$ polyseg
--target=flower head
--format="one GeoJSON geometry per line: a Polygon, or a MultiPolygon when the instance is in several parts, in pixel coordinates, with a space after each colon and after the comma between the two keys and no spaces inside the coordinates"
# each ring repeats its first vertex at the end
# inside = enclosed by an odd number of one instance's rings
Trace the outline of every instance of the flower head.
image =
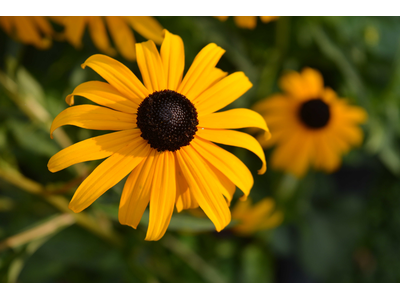
{"type": "Polygon", "coordinates": [[[272,139],[262,144],[266,147],[276,144],[276,148],[272,154],[271,161],[273,167],[289,172],[300,178],[305,174],[309,166],[328,172],[332,172],[340,166],[342,155],[350,150],[352,146],[358,145],[362,142],[363,134],[359,124],[365,122],[367,117],[365,110],[359,107],[349,105],[344,99],[340,99],[332,89],[324,87],[322,75],[317,71],[310,68],[306,68],[300,73],[292,71],[282,77],[280,85],[286,94],[276,94],[257,103],[253,109],[261,112],[270,125],[272,134],[272,139]]]}
{"type": "Polygon", "coordinates": [[[51,37],[53,36],[54,32],[51,25],[46,17],[38,16],[0,16],[0,25],[7,34],[13,37],[17,40],[25,44],[29,44],[34,46],[39,49],[48,49],[51,45],[51,37]]]}
{"type": "Polygon", "coordinates": [[[68,17],[54,17],[54,20],[61,24],[65,27],[64,34],[66,40],[71,43],[74,47],[79,48],[82,46],[82,38],[86,27],[88,27],[90,35],[96,47],[105,54],[112,56],[116,56],[116,50],[110,44],[107,32],[107,29],[118,51],[125,59],[133,61],[136,57],[135,48],[135,39],[131,27],[145,38],[153,40],[156,44],[161,44],[162,40],[162,26],[153,17],[143,16],[108,16],[104,17],[96,16],[70,16],[68,17]]]}
{"type": "Polygon", "coordinates": [[[183,79],[184,63],[184,46],[180,37],[164,30],[165,37],[159,53],[153,41],[136,44],[137,60],[144,84],[125,66],[113,59],[104,55],[94,55],[88,58],[82,66],[92,68],[108,82],[93,81],[82,83],[65,100],[70,105],[74,105],[74,96],[82,96],[100,105],[81,105],[67,108],[56,117],[51,126],[51,134],[59,127],[68,124],[90,129],[117,131],[85,140],[60,151],[49,160],[48,169],[54,172],[80,162],[106,158],[82,183],[75,192],[69,206],[75,212],[82,211],[108,190],[128,175],[121,197],[119,212],[119,222],[136,228],[146,207],[150,203],[150,217],[146,240],[158,240],[163,236],[168,226],[175,206],[179,211],[200,206],[219,232],[231,221],[229,205],[237,185],[243,192],[246,199],[254,182],[249,170],[236,156],[217,146],[213,142],[245,148],[257,154],[263,163],[260,173],[266,172],[266,164],[263,150],[255,138],[245,133],[229,129],[252,127],[261,128],[269,138],[269,132],[264,119],[257,113],[248,109],[235,109],[217,112],[245,93],[252,85],[242,71],[228,75],[215,66],[225,51],[212,42],[200,51],[183,79]]]}

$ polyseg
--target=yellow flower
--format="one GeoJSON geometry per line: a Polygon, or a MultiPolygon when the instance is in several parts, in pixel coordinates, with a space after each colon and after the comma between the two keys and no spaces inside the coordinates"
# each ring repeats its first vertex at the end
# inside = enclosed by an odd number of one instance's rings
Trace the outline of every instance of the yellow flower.
{"type": "Polygon", "coordinates": [[[49,22],[45,17],[39,16],[0,16],[0,25],[6,33],[22,43],[32,45],[40,49],[45,49],[51,47],[51,38],[54,33],[52,28],[49,22]]]}
{"type": "Polygon", "coordinates": [[[184,46],[181,38],[164,30],[165,37],[159,53],[153,41],[136,44],[137,60],[144,84],[124,65],[106,55],[93,55],[86,60],[82,67],[89,66],[108,82],[91,81],[80,84],[65,100],[70,105],[74,105],[74,96],[82,96],[102,106],[90,105],[81,105],[68,108],[59,114],[52,123],[51,134],[59,127],[68,124],[90,129],[117,131],[80,142],[60,151],[49,160],[48,167],[50,171],[55,172],[77,163],[109,157],[98,166],[77,189],[69,205],[74,212],[80,212],[129,174],[122,193],[119,210],[119,222],[136,228],[146,207],[150,202],[150,217],[146,240],[159,240],[164,234],[170,221],[175,205],[178,211],[200,206],[219,232],[231,221],[229,206],[236,186],[243,191],[245,200],[253,184],[252,175],[245,165],[235,156],[211,142],[246,148],[259,156],[263,164],[259,172],[264,173],[266,169],[265,157],[262,148],[255,138],[245,133],[226,129],[235,128],[254,127],[263,129],[269,138],[269,132],[264,119],[257,113],[248,109],[235,109],[217,112],[245,93],[252,85],[242,71],[230,75],[215,67],[225,51],[213,43],[203,48],[196,57],[183,79],[184,63],[184,46]]]}
{"type": "MultiPolygon", "coordinates": [[[[241,28],[250,29],[254,29],[256,26],[257,21],[257,17],[255,16],[233,16],[234,20],[237,26],[241,28]]],[[[263,23],[267,23],[275,20],[280,17],[276,16],[260,16],[260,18],[263,23]]],[[[220,21],[224,21],[227,20],[228,16],[216,16],[220,21]]]]}
{"type": "Polygon", "coordinates": [[[233,227],[232,230],[237,233],[243,235],[247,235],[252,234],[258,231],[268,229],[274,228],[278,226],[282,223],[283,219],[283,213],[280,211],[274,210],[275,206],[275,202],[270,198],[264,198],[252,206],[251,203],[251,198],[246,201],[240,201],[236,204],[232,210],[232,219],[239,221],[239,224],[233,227]]]}
{"type": "Polygon", "coordinates": [[[82,37],[86,26],[88,27],[90,35],[96,47],[105,54],[112,56],[116,56],[116,50],[110,44],[106,27],[107,27],[115,45],[119,52],[125,59],[133,61],[136,57],[135,50],[135,39],[131,28],[132,28],[147,39],[152,39],[156,44],[161,44],[162,40],[162,27],[154,17],[142,16],[108,16],[104,17],[96,16],[71,16],[69,17],[55,17],[54,19],[65,27],[64,35],[67,41],[71,43],[74,47],[79,48],[82,46],[82,37]]]}
{"type": "Polygon", "coordinates": [[[300,73],[292,71],[282,77],[280,83],[281,88],[287,93],[283,94],[276,94],[259,102],[254,106],[255,110],[260,112],[268,122],[271,128],[272,138],[263,144],[264,148],[275,144],[276,146],[271,158],[271,163],[274,168],[280,169],[291,173],[298,177],[303,176],[311,164],[314,168],[328,172],[334,172],[340,165],[342,155],[349,151],[351,147],[361,144],[364,135],[358,124],[365,122],[367,118],[365,110],[359,107],[348,105],[345,99],[340,99],[332,89],[324,87],[323,78],[319,72],[310,68],[306,68],[300,73]]]}

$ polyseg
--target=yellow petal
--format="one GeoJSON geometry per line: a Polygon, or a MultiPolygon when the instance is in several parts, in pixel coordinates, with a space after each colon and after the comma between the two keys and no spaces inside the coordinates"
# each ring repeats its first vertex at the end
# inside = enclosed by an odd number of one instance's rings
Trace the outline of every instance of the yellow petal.
{"type": "Polygon", "coordinates": [[[308,91],[310,99],[315,99],[320,97],[323,92],[324,88],[324,84],[322,74],[316,70],[309,68],[304,68],[302,71],[301,75],[303,79],[305,87],[309,90],[308,91]]]}
{"type": "Polygon", "coordinates": [[[126,59],[131,61],[135,60],[136,56],[135,51],[135,39],[133,33],[122,17],[118,16],[105,16],[106,20],[110,34],[120,54],[126,59]]]}
{"type": "Polygon", "coordinates": [[[276,148],[271,157],[271,162],[273,167],[278,169],[282,169],[293,174],[299,178],[303,176],[307,170],[315,154],[314,146],[313,141],[313,136],[309,134],[303,134],[296,132],[291,135],[289,139],[289,136],[286,141],[282,143],[276,148]]]}
{"type": "Polygon", "coordinates": [[[108,83],[97,81],[89,81],[81,84],[74,89],[73,93],[66,97],[66,101],[70,106],[74,104],[74,96],[81,96],[86,98],[98,104],[120,111],[130,113],[136,113],[137,111],[138,105],[134,102],[128,99],[112,86],[108,83]]]}
{"type": "Polygon", "coordinates": [[[99,197],[125,177],[141,162],[147,157],[150,152],[150,147],[148,143],[140,137],[139,137],[128,145],[118,151],[101,163],[81,184],[76,191],[69,205],[70,209],[77,213],[81,211],[90,205],[99,197]]]}
{"type": "Polygon", "coordinates": [[[90,17],[89,18],[89,31],[94,44],[100,50],[104,53],[108,55],[114,56],[116,55],[116,51],[110,45],[106,29],[104,24],[104,20],[99,16],[92,16],[90,17]]]}
{"type": "Polygon", "coordinates": [[[209,179],[213,177],[205,166],[203,158],[189,145],[175,152],[177,160],[189,186],[199,205],[205,213],[215,225],[217,231],[220,231],[229,224],[231,217],[228,206],[218,187],[214,181],[209,179]]]}
{"type": "Polygon", "coordinates": [[[195,200],[195,196],[194,198],[191,194],[188,184],[181,169],[177,160],[175,156],[176,183],[176,207],[178,212],[180,212],[184,209],[193,209],[198,207],[198,203],[195,200]]]}
{"type": "Polygon", "coordinates": [[[157,153],[156,149],[151,149],[148,157],[141,162],[131,173],[128,177],[124,186],[120,202],[118,217],[121,224],[130,226],[136,229],[148,204],[150,200],[150,193],[156,166],[156,162],[155,157],[157,153]]]}
{"type": "Polygon", "coordinates": [[[149,224],[145,240],[151,240],[155,241],[160,239],[166,231],[171,219],[174,208],[176,195],[175,161],[173,153],[169,151],[165,151],[157,154],[156,169],[154,173],[152,187],[151,185],[150,205],[149,224]]]}
{"type": "Polygon", "coordinates": [[[303,77],[297,72],[293,71],[290,71],[280,78],[279,84],[282,90],[283,90],[295,99],[300,100],[309,100],[310,98],[308,86],[304,83],[303,77]]]}
{"type": "Polygon", "coordinates": [[[71,16],[65,18],[64,21],[65,30],[63,34],[67,40],[68,41],[76,48],[80,48],[82,45],[82,38],[87,21],[87,17],[81,16],[71,16]]]}
{"type": "Polygon", "coordinates": [[[184,45],[182,39],[177,35],[172,34],[168,31],[164,30],[165,37],[160,49],[161,57],[166,78],[167,84],[167,88],[171,90],[176,91],[178,87],[182,80],[183,73],[185,60],[184,45]]]}
{"type": "Polygon", "coordinates": [[[105,158],[116,152],[128,144],[134,139],[141,135],[141,131],[138,129],[131,129],[103,135],[85,140],[72,145],[60,151],[50,158],[48,165],[48,169],[52,172],[56,172],[77,163],[105,158]]]}
{"type": "Polygon", "coordinates": [[[37,28],[44,34],[49,36],[53,34],[54,33],[50,24],[47,18],[42,16],[32,16],[34,22],[37,28]]]}
{"type": "Polygon", "coordinates": [[[202,93],[211,83],[209,74],[213,72],[214,68],[225,51],[212,42],[206,46],[198,53],[184,78],[182,82],[179,86],[177,92],[182,94],[186,96],[189,100],[194,101],[198,95],[202,93]]]}
{"type": "Polygon", "coordinates": [[[137,62],[141,72],[143,81],[146,87],[150,94],[154,92],[166,89],[167,87],[165,75],[162,61],[154,42],[150,40],[146,42],[136,44],[137,62]]]}
{"type": "Polygon", "coordinates": [[[126,16],[125,18],[128,22],[133,28],[136,31],[141,35],[147,39],[152,40],[157,44],[161,44],[163,40],[163,36],[162,34],[163,28],[159,22],[154,18],[149,16],[126,16]]]}
{"type": "Polygon", "coordinates": [[[264,174],[266,170],[266,163],[264,151],[258,141],[253,137],[245,133],[237,131],[229,130],[205,129],[199,129],[196,134],[200,137],[207,140],[217,143],[239,147],[247,149],[257,155],[261,159],[262,163],[262,168],[257,172],[260,174],[264,174]]]}
{"type": "Polygon", "coordinates": [[[279,18],[279,16],[260,16],[260,18],[263,23],[267,23],[271,21],[275,20],[279,18]]]}
{"type": "Polygon", "coordinates": [[[212,164],[205,160],[206,163],[210,169],[210,172],[214,174],[215,180],[219,183],[221,192],[225,197],[229,205],[232,199],[235,192],[236,188],[235,184],[230,180],[220,171],[212,165],[212,164]]]}
{"type": "Polygon", "coordinates": [[[243,28],[249,29],[253,29],[256,27],[257,21],[257,17],[255,16],[234,16],[234,20],[237,26],[243,28]]]}
{"type": "Polygon", "coordinates": [[[243,72],[236,72],[226,77],[215,84],[204,92],[192,102],[196,105],[199,116],[200,117],[204,115],[212,113],[228,105],[237,99],[241,96],[252,87],[252,84],[243,72]]]}
{"type": "Polygon", "coordinates": [[[96,72],[115,88],[126,97],[134,102],[138,105],[149,95],[148,91],[134,74],[124,65],[116,60],[104,55],[96,54],[88,58],[82,66],[84,69],[87,65],[96,72]]]}
{"type": "Polygon", "coordinates": [[[232,109],[227,111],[214,113],[207,115],[203,116],[199,119],[199,123],[198,127],[200,131],[202,127],[203,128],[224,129],[234,129],[248,127],[254,127],[259,128],[265,131],[265,138],[268,139],[270,138],[270,133],[264,118],[258,113],[248,109],[240,108],[238,109],[232,109]]]}
{"type": "Polygon", "coordinates": [[[39,31],[36,27],[34,22],[34,18],[30,16],[20,16],[16,18],[15,16],[16,20],[15,24],[17,37],[24,43],[33,45],[40,49],[44,49],[49,47],[51,45],[49,40],[42,38],[39,31]]]}
{"type": "Polygon", "coordinates": [[[224,22],[225,21],[228,19],[228,16],[213,16],[219,20],[224,22]]]}
{"type": "Polygon", "coordinates": [[[72,125],[87,129],[102,130],[119,130],[132,129],[136,127],[136,114],[129,114],[112,110],[107,108],[91,105],[80,105],[78,106],[70,107],[61,112],[53,121],[50,131],[50,135],[52,139],[54,130],[64,125],[72,125]]]}
{"type": "Polygon", "coordinates": [[[220,171],[240,189],[241,189],[244,195],[241,199],[246,199],[249,194],[254,182],[252,176],[250,172],[243,162],[240,161],[236,156],[225,150],[208,141],[196,136],[192,141],[191,144],[196,151],[206,160],[220,171]]]}

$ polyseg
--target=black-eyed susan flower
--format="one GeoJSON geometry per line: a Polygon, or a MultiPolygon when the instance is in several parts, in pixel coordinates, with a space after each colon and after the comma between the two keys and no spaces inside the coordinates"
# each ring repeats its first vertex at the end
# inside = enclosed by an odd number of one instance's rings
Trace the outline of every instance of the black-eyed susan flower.
{"type": "Polygon", "coordinates": [[[252,234],[258,231],[270,229],[274,228],[278,226],[282,223],[283,219],[283,213],[279,210],[275,210],[275,201],[271,198],[265,198],[253,205],[252,205],[250,197],[247,201],[238,201],[235,205],[232,210],[232,219],[238,221],[238,224],[232,227],[232,231],[238,234],[243,235],[247,235],[252,234]]]}
{"type": "Polygon", "coordinates": [[[88,27],[89,32],[94,44],[99,50],[108,55],[113,56],[117,54],[115,49],[110,44],[108,36],[107,29],[118,51],[125,59],[133,61],[136,57],[135,50],[135,39],[132,30],[133,29],[147,39],[151,39],[157,44],[161,44],[162,40],[162,32],[163,28],[155,18],[147,16],[108,16],[104,17],[96,16],[71,16],[67,17],[58,17],[53,19],[65,27],[63,35],[67,41],[71,43],[74,47],[78,48],[82,47],[82,38],[86,27],[88,27]]]}
{"type": "Polygon", "coordinates": [[[310,68],[306,68],[300,73],[292,71],[281,77],[280,85],[286,94],[276,94],[257,103],[253,108],[262,114],[268,122],[271,129],[272,137],[268,142],[262,142],[265,147],[276,145],[271,158],[272,167],[286,171],[300,177],[305,174],[309,166],[329,173],[334,171],[341,165],[341,156],[350,150],[352,146],[360,145],[364,135],[359,125],[366,121],[367,115],[364,109],[347,104],[346,100],[339,98],[333,90],[324,86],[323,79],[318,71],[310,68]]]}
{"type": "MultiPolygon", "coordinates": [[[[234,16],[234,21],[237,26],[241,28],[249,29],[253,29],[256,27],[257,21],[257,17],[255,16],[234,16]]],[[[276,16],[260,16],[260,18],[263,23],[267,23],[275,20],[280,17],[276,16]]],[[[228,16],[216,16],[220,21],[224,21],[227,20],[228,16]]]]}
{"type": "Polygon", "coordinates": [[[0,25],[6,33],[18,41],[22,43],[32,45],[39,49],[48,49],[51,45],[51,37],[53,36],[54,32],[50,23],[46,17],[40,16],[0,16],[0,25]]]}
{"type": "Polygon", "coordinates": [[[184,63],[184,46],[180,37],[164,30],[165,37],[159,53],[153,41],[136,44],[137,60],[144,84],[124,65],[106,55],[94,55],[88,58],[82,66],[92,68],[108,82],[93,81],[82,83],[65,99],[69,105],[73,105],[75,96],[82,96],[100,105],[81,105],[68,108],[59,114],[52,123],[51,134],[59,127],[68,124],[90,129],[117,131],[85,140],[60,151],[49,160],[48,167],[50,171],[55,172],[80,162],[107,158],[81,183],[68,206],[75,212],[80,212],[91,204],[104,193],[128,175],[121,197],[119,211],[119,222],[136,228],[146,207],[150,205],[149,223],[146,240],[158,240],[163,236],[168,226],[175,206],[179,211],[200,206],[219,232],[231,221],[229,206],[236,186],[244,192],[243,198],[247,197],[253,184],[253,179],[249,170],[236,156],[217,146],[213,142],[245,148],[255,153],[262,161],[261,173],[265,173],[266,165],[263,151],[256,139],[245,133],[228,129],[254,127],[263,129],[269,138],[269,132],[264,119],[257,113],[248,109],[234,109],[221,112],[216,112],[234,101],[253,86],[242,71],[228,75],[215,66],[225,51],[212,42],[199,52],[183,79],[184,63]]]}

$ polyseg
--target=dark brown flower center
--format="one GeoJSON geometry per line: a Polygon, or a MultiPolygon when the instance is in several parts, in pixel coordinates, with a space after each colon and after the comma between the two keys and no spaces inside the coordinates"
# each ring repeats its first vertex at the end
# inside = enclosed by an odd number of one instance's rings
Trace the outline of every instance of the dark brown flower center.
{"type": "Polygon", "coordinates": [[[308,127],[314,129],[318,129],[326,126],[330,118],[330,109],[328,105],[323,101],[319,99],[312,99],[302,104],[299,110],[299,116],[301,121],[308,127]]]}
{"type": "Polygon", "coordinates": [[[168,90],[154,92],[142,101],[138,108],[137,115],[137,125],[142,132],[141,137],[149,142],[151,147],[160,151],[175,151],[189,144],[194,137],[197,130],[198,121],[196,108],[186,97],[174,91],[168,90]]]}

